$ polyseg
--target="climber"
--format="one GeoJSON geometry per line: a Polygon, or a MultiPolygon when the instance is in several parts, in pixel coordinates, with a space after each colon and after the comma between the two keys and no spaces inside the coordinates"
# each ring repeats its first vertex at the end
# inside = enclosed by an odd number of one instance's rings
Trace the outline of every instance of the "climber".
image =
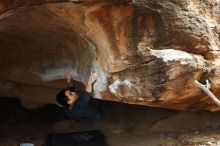
{"type": "Polygon", "coordinates": [[[99,78],[99,75],[96,73],[91,73],[87,83],[86,86],[85,91],[80,94],[78,91],[76,91],[74,86],[73,85],[72,71],[68,71],[66,76],[67,82],[67,88],[62,90],[57,94],[56,98],[57,102],[63,106],[64,112],[67,117],[70,117],[82,122],[89,124],[95,124],[101,122],[103,119],[103,114],[99,108],[94,104],[91,103],[91,99],[93,87],[93,83],[99,78]]]}

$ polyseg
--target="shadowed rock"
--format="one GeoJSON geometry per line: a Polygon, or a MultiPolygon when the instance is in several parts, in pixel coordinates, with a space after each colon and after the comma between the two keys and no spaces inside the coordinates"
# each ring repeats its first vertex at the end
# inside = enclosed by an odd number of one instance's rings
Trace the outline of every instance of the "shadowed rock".
{"type": "Polygon", "coordinates": [[[24,4],[14,6],[14,3],[2,3],[1,7],[7,7],[13,11],[0,11],[2,13],[0,21],[0,63],[1,69],[0,76],[1,84],[0,95],[5,96],[16,96],[21,98],[23,104],[28,107],[35,107],[50,102],[55,102],[54,98],[59,89],[65,86],[65,73],[68,68],[73,68],[74,72],[74,80],[85,83],[91,71],[96,71],[100,73],[100,79],[94,84],[94,97],[106,100],[111,100],[128,103],[182,110],[210,110],[214,111],[220,109],[212,101],[193,84],[194,80],[198,80],[203,83],[208,78],[212,84],[212,91],[218,96],[220,92],[219,57],[219,27],[220,21],[219,17],[220,9],[219,1],[190,1],[186,0],[158,1],[151,0],[147,1],[135,0],[137,1],[106,1],[86,1],[79,3],[74,3],[70,2],[62,3],[39,5],[46,2],[24,4]]]}

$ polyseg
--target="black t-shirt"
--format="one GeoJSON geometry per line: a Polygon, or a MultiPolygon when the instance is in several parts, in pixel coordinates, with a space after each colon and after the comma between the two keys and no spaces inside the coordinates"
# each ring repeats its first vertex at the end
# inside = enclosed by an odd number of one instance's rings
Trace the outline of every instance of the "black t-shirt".
{"type": "Polygon", "coordinates": [[[66,116],[75,118],[81,121],[86,123],[90,123],[92,124],[97,123],[103,120],[103,116],[101,112],[95,105],[91,104],[90,100],[91,98],[91,93],[84,91],[75,102],[73,106],[71,108],[67,107],[64,107],[64,112],[66,116]]]}

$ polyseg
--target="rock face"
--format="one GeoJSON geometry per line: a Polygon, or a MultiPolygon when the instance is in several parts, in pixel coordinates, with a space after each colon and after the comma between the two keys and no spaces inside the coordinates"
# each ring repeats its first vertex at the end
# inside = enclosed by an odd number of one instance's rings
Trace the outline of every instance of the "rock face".
{"type": "Polygon", "coordinates": [[[145,1],[141,0],[125,1],[98,1],[87,0],[83,1],[52,4],[36,5],[20,7],[22,4],[13,7],[7,2],[7,8],[4,2],[0,2],[2,13],[0,17],[0,64],[1,68],[0,77],[0,96],[14,96],[19,97],[25,106],[31,108],[36,107],[49,102],[55,102],[54,98],[59,89],[65,87],[65,74],[67,69],[71,67],[74,70],[73,79],[85,84],[91,71],[96,71],[100,73],[100,78],[94,85],[94,97],[106,100],[111,100],[128,103],[182,110],[209,110],[214,111],[220,109],[201,91],[193,84],[194,80],[199,80],[202,84],[207,79],[211,82],[212,86],[211,90],[216,96],[220,96],[220,56],[219,52],[220,42],[220,2],[216,0],[200,1],[202,0],[169,0],[159,1],[151,0],[145,1]]]}

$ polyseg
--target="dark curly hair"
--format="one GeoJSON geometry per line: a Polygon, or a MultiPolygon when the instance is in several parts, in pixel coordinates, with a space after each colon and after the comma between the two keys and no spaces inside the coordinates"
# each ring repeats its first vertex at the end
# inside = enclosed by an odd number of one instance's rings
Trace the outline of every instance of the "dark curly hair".
{"type": "Polygon", "coordinates": [[[65,94],[65,91],[68,89],[62,89],[56,96],[56,100],[60,105],[64,106],[68,106],[68,102],[67,104],[68,98],[65,94]]]}

